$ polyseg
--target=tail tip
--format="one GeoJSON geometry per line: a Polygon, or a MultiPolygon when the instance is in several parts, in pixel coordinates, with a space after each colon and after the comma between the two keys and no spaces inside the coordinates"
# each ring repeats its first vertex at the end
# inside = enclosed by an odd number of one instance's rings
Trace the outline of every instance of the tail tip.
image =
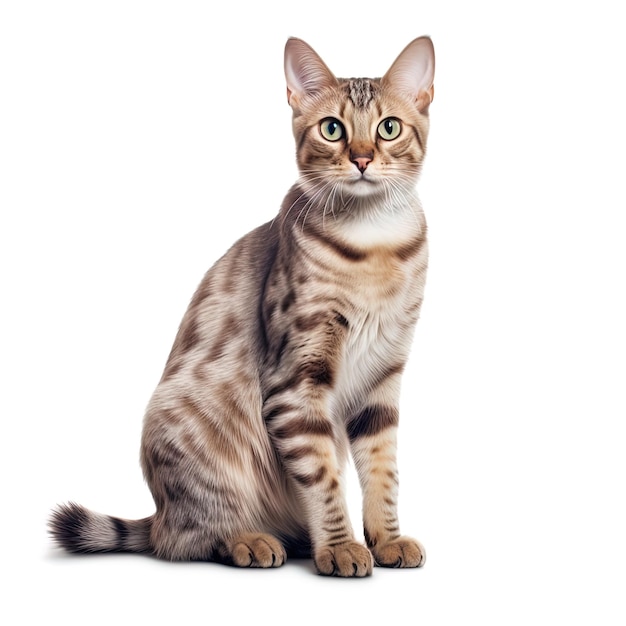
{"type": "Polygon", "coordinates": [[[51,536],[59,546],[70,552],[77,553],[81,553],[92,552],[85,545],[83,539],[83,530],[88,525],[90,520],[88,511],[82,506],[72,502],[57,506],[53,511],[48,522],[48,529],[51,536]]]}

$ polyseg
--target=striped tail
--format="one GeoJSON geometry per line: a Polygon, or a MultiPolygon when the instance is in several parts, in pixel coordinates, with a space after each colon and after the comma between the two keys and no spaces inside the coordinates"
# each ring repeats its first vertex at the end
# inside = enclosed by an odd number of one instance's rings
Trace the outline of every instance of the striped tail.
{"type": "Polygon", "coordinates": [[[80,505],[73,503],[69,503],[60,506],[53,511],[49,521],[49,529],[50,533],[57,543],[69,552],[78,553],[133,552],[152,552],[150,541],[150,532],[152,525],[152,517],[145,518],[140,520],[127,520],[93,512],[80,505]]]}

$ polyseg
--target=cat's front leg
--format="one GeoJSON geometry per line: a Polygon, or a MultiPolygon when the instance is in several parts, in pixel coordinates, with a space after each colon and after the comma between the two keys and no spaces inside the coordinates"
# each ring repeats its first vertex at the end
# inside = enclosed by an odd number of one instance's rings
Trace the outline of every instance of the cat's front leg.
{"type": "Polygon", "coordinates": [[[312,547],[313,559],[320,574],[347,577],[363,577],[372,573],[373,559],[367,547],[356,541],[350,521],[344,492],[343,469],[347,453],[344,434],[338,432],[339,425],[331,414],[330,408],[341,349],[347,330],[346,318],[338,312],[327,307],[319,310],[319,300],[308,301],[315,291],[295,292],[283,287],[278,293],[290,293],[289,297],[282,300],[271,292],[266,309],[268,346],[267,365],[262,374],[264,393],[263,417],[270,437],[302,507],[312,547]]]}
{"type": "Polygon", "coordinates": [[[333,422],[323,411],[311,409],[320,405],[319,398],[309,398],[305,408],[277,401],[269,403],[270,409],[267,416],[268,428],[285,469],[292,481],[305,511],[315,564],[319,574],[346,577],[362,577],[372,574],[373,558],[368,548],[356,541],[349,518],[344,492],[342,470],[342,460],[338,458],[333,422]]]}
{"type": "Polygon", "coordinates": [[[400,534],[397,510],[398,478],[396,459],[396,438],[398,419],[398,406],[389,405],[379,398],[351,417],[347,423],[348,434],[363,494],[363,515],[365,539],[374,556],[377,565],[388,567],[421,567],[425,561],[425,550],[418,541],[400,534]]]}

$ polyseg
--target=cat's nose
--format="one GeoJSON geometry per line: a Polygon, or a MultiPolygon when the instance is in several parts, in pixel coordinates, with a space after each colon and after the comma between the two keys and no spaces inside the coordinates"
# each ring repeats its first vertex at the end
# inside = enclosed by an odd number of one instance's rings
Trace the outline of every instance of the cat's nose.
{"type": "Polygon", "coordinates": [[[351,162],[355,164],[361,173],[365,171],[368,165],[373,159],[373,152],[366,153],[355,154],[351,153],[350,158],[351,162]]]}

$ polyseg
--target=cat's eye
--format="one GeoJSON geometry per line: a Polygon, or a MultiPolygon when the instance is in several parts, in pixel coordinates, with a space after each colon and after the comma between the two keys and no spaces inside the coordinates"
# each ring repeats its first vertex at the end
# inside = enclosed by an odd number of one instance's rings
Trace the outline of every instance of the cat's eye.
{"type": "Polygon", "coordinates": [[[385,140],[392,140],[397,138],[400,134],[402,128],[401,124],[399,120],[395,118],[387,118],[379,124],[377,131],[380,137],[385,140]]]}
{"type": "Polygon", "coordinates": [[[332,142],[337,141],[343,137],[345,133],[343,125],[336,118],[325,118],[320,124],[320,131],[324,139],[332,142]]]}

